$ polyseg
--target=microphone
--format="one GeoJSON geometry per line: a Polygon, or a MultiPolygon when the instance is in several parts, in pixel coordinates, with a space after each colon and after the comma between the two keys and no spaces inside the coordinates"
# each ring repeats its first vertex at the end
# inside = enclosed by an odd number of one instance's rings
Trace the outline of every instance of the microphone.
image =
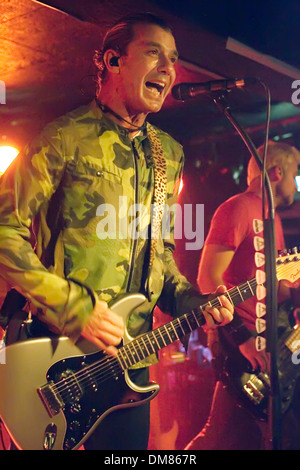
{"type": "Polygon", "coordinates": [[[183,101],[187,99],[196,97],[200,95],[205,94],[211,93],[217,91],[227,91],[234,88],[239,88],[256,83],[257,79],[253,78],[249,78],[237,79],[230,78],[228,79],[223,79],[210,81],[199,83],[182,83],[175,85],[172,89],[172,95],[174,99],[183,101]]]}

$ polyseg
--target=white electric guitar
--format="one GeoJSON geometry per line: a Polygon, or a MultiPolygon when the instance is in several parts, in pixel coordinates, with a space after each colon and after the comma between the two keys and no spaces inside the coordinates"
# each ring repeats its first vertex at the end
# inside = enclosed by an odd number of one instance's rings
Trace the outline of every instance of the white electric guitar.
{"type": "MultiPolygon", "coordinates": [[[[110,356],[99,350],[95,351],[95,346],[80,339],[75,345],[66,337],[35,339],[16,343],[0,350],[0,416],[16,446],[21,450],[74,450],[79,448],[108,414],[122,408],[140,405],[155,397],[159,391],[159,385],[151,382],[145,387],[138,387],[130,379],[127,369],[206,323],[202,312],[208,304],[216,307],[220,307],[220,299],[216,298],[192,311],[179,317],[152,331],[135,338],[130,337],[126,329],[122,345],[116,357],[110,356]]],[[[295,282],[300,276],[300,259],[297,254],[280,257],[277,261],[277,278],[295,282]]],[[[114,302],[111,309],[124,318],[126,325],[126,319],[130,312],[146,301],[142,294],[130,294],[114,302]]],[[[255,295],[258,284],[255,278],[229,290],[224,294],[235,305],[255,295]]]]}

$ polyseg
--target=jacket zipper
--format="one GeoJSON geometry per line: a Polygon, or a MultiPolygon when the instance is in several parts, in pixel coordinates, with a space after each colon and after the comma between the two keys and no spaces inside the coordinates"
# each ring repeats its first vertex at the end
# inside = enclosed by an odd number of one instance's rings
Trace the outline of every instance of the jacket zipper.
{"type": "MultiPolygon", "coordinates": [[[[137,249],[139,229],[139,222],[136,228],[134,223],[133,225],[132,234],[133,239],[133,243],[131,253],[129,267],[129,271],[126,291],[130,293],[130,291],[134,269],[135,259],[137,249]],[[138,233],[134,232],[137,230],[138,233]]],[[[133,158],[134,163],[135,177],[134,181],[135,203],[137,209],[139,200],[139,185],[138,162],[138,158],[139,158],[134,141],[133,139],[131,144],[133,150],[134,160],[133,158]]]]}

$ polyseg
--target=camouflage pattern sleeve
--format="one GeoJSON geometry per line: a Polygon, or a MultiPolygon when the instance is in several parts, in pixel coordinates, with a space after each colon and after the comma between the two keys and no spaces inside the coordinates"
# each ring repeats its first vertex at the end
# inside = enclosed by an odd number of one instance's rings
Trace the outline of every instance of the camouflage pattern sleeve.
{"type": "Polygon", "coordinates": [[[84,286],[59,276],[46,269],[39,259],[32,247],[31,238],[31,226],[33,218],[49,200],[59,184],[65,168],[66,163],[63,138],[58,127],[53,125],[48,125],[40,136],[24,149],[1,177],[0,184],[0,272],[2,278],[32,302],[33,306],[41,309],[41,320],[46,322],[52,331],[65,334],[76,340],[79,335],[83,325],[88,319],[93,307],[94,300],[84,286]]]}

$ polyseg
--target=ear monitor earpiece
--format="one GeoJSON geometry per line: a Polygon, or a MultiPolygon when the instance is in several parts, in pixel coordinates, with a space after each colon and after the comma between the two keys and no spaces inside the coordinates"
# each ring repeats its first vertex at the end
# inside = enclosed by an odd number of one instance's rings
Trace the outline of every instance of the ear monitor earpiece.
{"type": "Polygon", "coordinates": [[[118,66],[119,57],[115,56],[114,56],[109,60],[109,64],[112,66],[118,66]]]}

